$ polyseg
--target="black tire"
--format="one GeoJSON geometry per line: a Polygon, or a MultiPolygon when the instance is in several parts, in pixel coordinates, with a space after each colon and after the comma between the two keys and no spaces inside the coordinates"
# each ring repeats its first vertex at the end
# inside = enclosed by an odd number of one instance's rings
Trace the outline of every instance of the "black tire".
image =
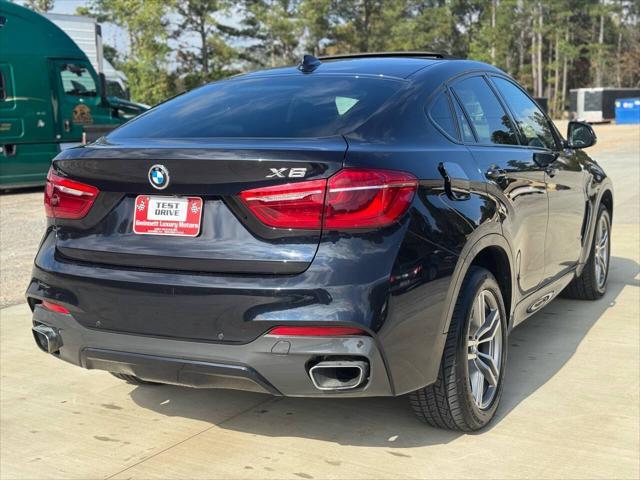
{"type": "Polygon", "coordinates": [[[117,378],[125,381],[128,383],[135,385],[161,385],[160,383],[147,381],[141,379],[133,375],[118,373],[112,372],[108,372],[112,375],[117,378]]]}
{"type": "Polygon", "coordinates": [[[470,431],[481,429],[489,423],[494,416],[501,397],[507,357],[507,327],[505,307],[499,286],[493,275],[488,270],[478,267],[471,267],[462,285],[454,310],[436,382],[409,394],[411,406],[418,417],[432,426],[451,430],[470,431]],[[500,316],[500,336],[502,355],[498,370],[499,374],[493,398],[485,408],[481,408],[474,402],[471,384],[468,354],[470,325],[474,301],[481,291],[488,291],[494,294],[500,316]]]}
{"type": "Polygon", "coordinates": [[[595,224],[597,230],[602,219],[607,222],[608,228],[609,240],[606,246],[607,261],[604,282],[599,282],[596,270],[596,250],[597,232],[594,232],[588,259],[580,276],[575,277],[569,285],[562,292],[563,297],[582,300],[596,300],[602,297],[606,292],[606,288],[609,270],[611,226],[611,219],[610,214],[605,205],[600,204],[595,224]]]}

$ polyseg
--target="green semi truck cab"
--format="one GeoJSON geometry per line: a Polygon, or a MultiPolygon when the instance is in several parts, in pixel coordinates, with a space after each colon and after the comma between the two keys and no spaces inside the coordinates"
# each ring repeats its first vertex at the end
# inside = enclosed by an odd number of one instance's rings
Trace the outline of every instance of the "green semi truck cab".
{"type": "Polygon", "coordinates": [[[88,126],[117,126],[145,110],[145,106],[106,95],[104,76],[98,75],[86,55],[69,36],[49,20],[35,12],[4,0],[0,0],[0,189],[4,189],[43,184],[52,159],[63,149],[79,145],[82,141],[83,129],[88,126]]]}

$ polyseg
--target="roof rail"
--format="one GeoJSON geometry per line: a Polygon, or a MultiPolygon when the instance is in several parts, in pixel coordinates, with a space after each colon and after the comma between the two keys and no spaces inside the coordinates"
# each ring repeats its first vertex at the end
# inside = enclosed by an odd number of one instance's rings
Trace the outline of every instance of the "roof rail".
{"type": "Polygon", "coordinates": [[[318,59],[322,61],[325,60],[351,59],[364,58],[389,57],[401,57],[424,58],[449,59],[456,59],[460,58],[445,53],[414,51],[400,51],[398,52],[372,52],[358,53],[340,54],[323,56],[319,56],[318,59]]]}

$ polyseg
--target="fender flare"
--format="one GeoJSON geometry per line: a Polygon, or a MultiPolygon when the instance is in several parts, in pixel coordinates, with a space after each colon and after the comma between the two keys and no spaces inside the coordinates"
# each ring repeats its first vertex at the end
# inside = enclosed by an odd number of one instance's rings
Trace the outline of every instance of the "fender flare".
{"type": "MultiPolygon", "coordinates": [[[[592,196],[591,211],[586,232],[585,233],[585,238],[583,242],[582,249],[576,270],[576,276],[580,276],[588,259],[595,230],[597,218],[597,212],[604,196],[608,192],[614,199],[614,193],[611,181],[607,177],[601,184],[597,191],[597,195],[592,196]]],[[[611,216],[611,220],[613,220],[613,212],[610,212],[611,216]]]]}
{"type": "Polygon", "coordinates": [[[452,281],[448,290],[446,298],[446,303],[447,307],[444,312],[442,322],[444,334],[448,333],[449,326],[451,321],[457,298],[463,282],[470,267],[477,256],[481,251],[488,247],[497,247],[503,250],[506,254],[508,259],[511,275],[511,293],[509,317],[509,325],[512,325],[515,306],[515,296],[516,288],[514,262],[512,251],[509,243],[505,237],[500,233],[496,233],[495,228],[488,232],[481,227],[473,233],[479,233],[473,241],[468,242],[463,249],[452,275],[452,281]]]}

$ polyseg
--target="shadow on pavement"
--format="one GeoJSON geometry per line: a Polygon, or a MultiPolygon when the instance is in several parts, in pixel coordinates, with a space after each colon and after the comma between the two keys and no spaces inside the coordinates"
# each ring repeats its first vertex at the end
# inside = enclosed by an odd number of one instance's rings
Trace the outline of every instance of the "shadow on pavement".
{"type": "Polygon", "coordinates": [[[44,185],[37,186],[23,187],[12,189],[6,189],[0,188],[0,195],[7,196],[15,195],[32,193],[36,193],[44,190],[44,185]]]}
{"type": "MultiPolygon", "coordinates": [[[[411,411],[406,398],[314,399],[280,398],[265,396],[250,409],[218,423],[218,427],[268,437],[290,437],[309,438],[346,445],[389,448],[392,455],[410,456],[395,449],[409,447],[447,444],[462,434],[430,428],[416,419],[411,411]]],[[[503,397],[497,416],[492,425],[496,425],[524,400],[553,377],[573,355],[583,339],[608,308],[612,307],[623,288],[628,285],[637,285],[638,263],[628,258],[612,257],[608,291],[605,297],[595,302],[558,299],[514,330],[510,337],[509,363],[503,397]]],[[[214,423],[216,405],[222,398],[226,403],[245,395],[256,395],[243,392],[220,395],[220,391],[190,389],[171,386],[139,387],[131,392],[132,399],[139,405],[164,415],[185,417],[214,423]]]]}

